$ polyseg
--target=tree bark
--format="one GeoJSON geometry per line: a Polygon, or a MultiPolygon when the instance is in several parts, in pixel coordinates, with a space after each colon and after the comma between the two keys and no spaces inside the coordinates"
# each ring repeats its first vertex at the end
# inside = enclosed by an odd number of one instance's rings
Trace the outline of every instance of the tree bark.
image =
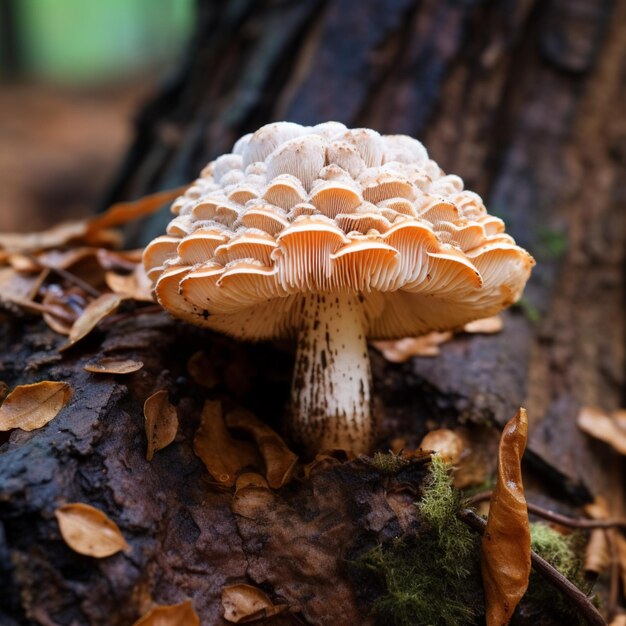
{"type": "MultiPolygon", "coordinates": [[[[399,436],[412,448],[434,424],[465,426],[474,445],[492,451],[498,428],[523,404],[532,422],[526,459],[530,490],[563,510],[605,492],[617,515],[623,512],[622,458],[577,430],[576,415],[582,405],[613,410],[626,402],[625,221],[626,116],[623,108],[626,52],[626,3],[597,0],[476,2],[397,0],[339,0],[234,1],[225,3],[199,2],[196,32],[181,66],[137,116],[136,136],[102,204],[189,182],[209,159],[229,150],[239,136],[278,118],[309,124],[330,120],[418,137],[445,171],[459,174],[538,262],[521,305],[506,313],[504,332],[490,336],[457,336],[436,359],[419,358],[393,366],[371,351],[376,412],[382,428],[380,448],[399,436]]],[[[191,596],[204,624],[223,624],[220,596],[223,586],[243,581],[263,587],[276,602],[287,602],[294,610],[267,623],[356,624],[370,621],[366,592],[351,578],[345,562],[366,548],[410,530],[416,523],[411,503],[419,493],[423,468],[418,464],[391,478],[362,461],[319,467],[312,477],[266,495],[263,508],[243,511],[233,507],[232,493],[215,489],[191,445],[205,397],[249,409],[279,430],[288,396],[295,347],[278,344],[247,345],[175,323],[164,314],[133,314],[59,357],[55,350],[62,341],[38,322],[8,315],[0,330],[3,381],[11,386],[43,379],[68,380],[76,391],[71,404],[48,427],[29,433],[14,431],[0,449],[0,583],[7,592],[0,600],[0,622],[10,625],[129,625],[154,601],[167,605],[191,596]],[[62,542],[52,513],[61,503],[86,501],[106,511],[121,527],[133,551],[99,561],[72,553],[62,542]],[[182,422],[176,442],[145,462],[142,403],[153,392],[164,387],[177,407],[182,422]],[[83,371],[83,364],[100,352],[143,359],[145,368],[131,377],[96,377],[83,371]],[[190,381],[184,363],[201,345],[208,355],[216,382],[207,392],[190,381]]],[[[164,212],[127,235],[130,243],[143,243],[163,231],[169,216],[164,212]]]]}

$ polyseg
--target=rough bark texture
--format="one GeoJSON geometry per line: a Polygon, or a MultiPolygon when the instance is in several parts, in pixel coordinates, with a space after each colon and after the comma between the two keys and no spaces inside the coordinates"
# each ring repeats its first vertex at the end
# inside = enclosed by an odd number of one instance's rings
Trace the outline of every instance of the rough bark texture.
{"type": "MultiPolygon", "coordinates": [[[[482,194],[490,211],[504,218],[510,231],[539,261],[522,305],[506,315],[504,332],[493,336],[463,336],[442,347],[442,356],[393,366],[372,352],[377,414],[382,426],[381,443],[400,435],[413,445],[433,423],[503,424],[523,403],[530,417],[529,465],[563,505],[607,491],[619,514],[623,462],[606,447],[579,433],[574,419],[582,404],[614,409],[625,402],[625,287],[626,215],[623,211],[626,151],[624,92],[626,4],[599,0],[474,2],[398,0],[348,0],[200,3],[196,38],[181,69],[137,117],[137,136],[104,203],[191,181],[205,161],[229,149],[237,137],[277,118],[312,124],[329,119],[418,136],[444,170],[462,175],[468,187],[482,194]]],[[[360,462],[321,469],[312,481],[296,481],[251,513],[233,512],[232,494],[215,490],[191,446],[204,396],[249,409],[278,428],[289,393],[293,346],[247,345],[178,325],[161,314],[131,317],[58,358],[54,349],[61,341],[41,324],[7,317],[1,328],[2,379],[10,385],[45,379],[70,381],[76,391],[70,406],[46,428],[29,433],[15,431],[0,449],[0,618],[1,624],[118,625],[131,623],[150,602],[172,603],[191,596],[204,624],[223,624],[219,599],[223,585],[245,581],[262,586],[275,599],[301,608],[299,614],[278,617],[273,623],[350,624],[367,623],[367,607],[347,574],[345,559],[413,524],[409,496],[390,496],[408,485],[418,491],[421,470],[389,480],[360,462]],[[132,546],[132,552],[97,561],[74,554],[61,542],[53,510],[67,501],[89,501],[115,518],[132,546]],[[165,387],[180,410],[181,427],[177,441],[146,463],[141,406],[147,395],[165,387]],[[81,370],[85,360],[102,350],[142,358],[145,370],[126,378],[94,376],[81,370]],[[201,343],[215,368],[217,384],[209,392],[191,384],[183,364],[201,343]]],[[[143,241],[164,230],[165,214],[131,235],[143,241]]]]}

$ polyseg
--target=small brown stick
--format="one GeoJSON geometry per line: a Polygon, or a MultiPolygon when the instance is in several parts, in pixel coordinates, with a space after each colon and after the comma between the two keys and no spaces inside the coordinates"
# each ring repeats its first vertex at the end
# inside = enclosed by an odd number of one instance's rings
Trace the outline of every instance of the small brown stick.
{"type": "Polygon", "coordinates": [[[74,274],[64,269],[52,266],[43,266],[55,273],[62,278],[75,285],[90,295],[98,298],[102,293],[91,285],[74,274]]]}
{"type": "MultiPolygon", "coordinates": [[[[531,551],[531,560],[532,568],[556,589],[568,597],[588,623],[595,626],[606,626],[607,623],[584,592],[579,589],[542,557],[531,551]]],[[[462,509],[457,513],[457,517],[475,531],[482,535],[488,522],[469,509],[462,509]]]]}
{"type": "MultiPolygon", "coordinates": [[[[566,527],[583,529],[606,528],[613,528],[615,527],[626,528],[626,520],[617,518],[613,519],[583,519],[573,518],[557,513],[548,510],[538,505],[527,502],[528,512],[552,522],[566,527]]],[[[465,501],[466,505],[471,506],[484,501],[490,500],[493,494],[492,490],[474,495],[465,501]]]]}

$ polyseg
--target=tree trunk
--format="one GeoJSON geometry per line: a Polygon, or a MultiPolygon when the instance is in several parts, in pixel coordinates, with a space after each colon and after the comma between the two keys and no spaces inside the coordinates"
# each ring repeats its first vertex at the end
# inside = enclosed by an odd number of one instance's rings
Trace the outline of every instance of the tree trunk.
{"type": "MultiPolygon", "coordinates": [[[[136,137],[103,204],[190,182],[209,159],[229,150],[239,136],[278,118],[309,124],[330,120],[418,137],[445,171],[459,174],[538,262],[521,305],[506,313],[503,333],[487,336],[463,335],[442,346],[440,357],[393,365],[371,350],[376,412],[382,425],[381,449],[400,436],[411,449],[434,424],[464,425],[474,446],[493,450],[494,432],[524,404],[532,421],[526,458],[530,489],[565,510],[605,492],[616,515],[622,511],[622,458],[580,432],[575,421],[580,406],[616,409],[625,402],[626,214],[623,210],[626,150],[624,99],[626,4],[599,0],[476,2],[425,0],[290,0],[199,2],[196,34],[180,67],[138,115],[136,137]]],[[[419,492],[423,470],[419,463],[390,478],[363,461],[318,467],[311,477],[269,494],[263,508],[233,511],[232,493],[215,489],[191,445],[204,398],[220,399],[225,407],[244,406],[279,430],[289,390],[295,347],[281,344],[248,345],[172,322],[165,314],[130,314],[125,318],[59,357],[54,350],[62,341],[38,322],[8,316],[1,329],[2,379],[11,386],[37,380],[68,380],[76,390],[71,405],[46,428],[28,433],[15,430],[0,449],[0,581],[7,592],[0,600],[1,624],[119,625],[132,623],[153,601],[166,605],[190,597],[204,624],[224,624],[219,596],[225,585],[241,582],[257,585],[294,610],[267,623],[364,624],[371,620],[366,594],[351,577],[346,562],[360,551],[405,532],[416,523],[411,503],[419,492]],[[53,513],[60,503],[86,501],[106,511],[121,527],[133,551],[99,561],[74,554],[61,542],[53,513]],[[180,414],[181,426],[175,443],[145,462],[142,403],[156,389],[167,389],[180,414]],[[143,359],[145,369],[129,377],[96,377],[82,369],[99,352],[143,359]],[[184,364],[200,346],[208,355],[215,381],[207,392],[190,381],[184,364]]],[[[129,242],[143,243],[163,231],[169,216],[164,212],[129,234],[129,242]]]]}

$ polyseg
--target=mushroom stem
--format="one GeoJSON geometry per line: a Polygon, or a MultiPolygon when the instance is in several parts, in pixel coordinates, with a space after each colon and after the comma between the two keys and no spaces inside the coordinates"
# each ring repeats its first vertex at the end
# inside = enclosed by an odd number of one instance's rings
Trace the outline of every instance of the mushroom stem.
{"type": "Polygon", "coordinates": [[[373,442],[374,432],[370,391],[371,376],[365,329],[363,308],[357,293],[310,293],[303,298],[301,306],[301,323],[298,330],[296,362],[292,388],[292,404],[290,414],[290,429],[294,439],[312,453],[327,449],[344,449],[356,454],[368,452],[373,442]]]}

